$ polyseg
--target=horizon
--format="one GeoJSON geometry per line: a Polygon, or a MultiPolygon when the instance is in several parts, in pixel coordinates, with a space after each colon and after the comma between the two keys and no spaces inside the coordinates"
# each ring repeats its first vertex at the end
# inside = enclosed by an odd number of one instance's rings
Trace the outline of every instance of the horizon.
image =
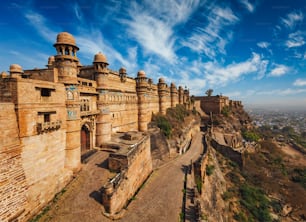
{"type": "Polygon", "coordinates": [[[57,54],[53,46],[58,33],[66,31],[73,35],[79,48],[78,56],[82,65],[91,65],[95,54],[101,52],[107,56],[110,70],[118,70],[122,66],[126,67],[129,76],[134,77],[139,70],[144,70],[151,79],[156,83],[160,77],[165,78],[167,84],[174,83],[190,89],[190,94],[197,96],[204,95],[207,89],[212,88],[215,94],[223,94],[234,100],[241,100],[245,106],[258,106],[287,109],[306,109],[306,73],[305,69],[306,53],[306,8],[303,0],[290,1],[284,0],[275,3],[271,0],[247,0],[215,1],[186,0],[182,1],[174,0],[152,2],[148,0],[142,1],[117,1],[113,0],[103,1],[50,1],[42,2],[34,0],[26,1],[18,0],[14,1],[1,1],[0,30],[5,34],[0,36],[0,46],[3,50],[0,54],[0,72],[9,70],[10,65],[16,63],[25,69],[42,68],[47,64],[48,57],[57,54]]]}

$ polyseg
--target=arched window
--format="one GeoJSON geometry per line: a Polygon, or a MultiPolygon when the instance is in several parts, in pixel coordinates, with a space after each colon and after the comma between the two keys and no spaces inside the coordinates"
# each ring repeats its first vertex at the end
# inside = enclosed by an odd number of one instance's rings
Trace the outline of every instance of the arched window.
{"type": "Polygon", "coordinates": [[[65,55],[69,55],[69,50],[67,46],[65,49],[65,55]]]}
{"type": "Polygon", "coordinates": [[[73,93],[71,91],[67,91],[67,99],[69,100],[73,100],[74,98],[73,93]]]}

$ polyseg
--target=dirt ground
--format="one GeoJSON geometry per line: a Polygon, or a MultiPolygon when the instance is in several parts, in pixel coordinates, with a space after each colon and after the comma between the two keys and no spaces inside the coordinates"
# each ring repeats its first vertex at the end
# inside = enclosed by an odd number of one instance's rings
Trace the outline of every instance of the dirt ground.
{"type": "MultiPolygon", "coordinates": [[[[202,150],[202,134],[198,133],[193,140],[190,149],[183,155],[167,163],[156,170],[153,173],[139,192],[134,200],[130,203],[125,212],[123,218],[118,221],[133,222],[137,221],[156,222],[166,221],[169,222],[178,222],[182,205],[184,174],[184,166],[190,164],[190,161],[198,158],[202,150]]],[[[108,153],[99,151],[92,156],[87,164],[84,164],[83,169],[75,179],[67,186],[66,191],[63,195],[59,197],[58,201],[50,206],[50,210],[38,222],[76,222],[80,221],[85,222],[96,222],[111,221],[102,214],[101,196],[99,190],[112,176],[106,168],[108,153]]],[[[193,221],[193,217],[187,217],[185,221],[193,221]]]]}

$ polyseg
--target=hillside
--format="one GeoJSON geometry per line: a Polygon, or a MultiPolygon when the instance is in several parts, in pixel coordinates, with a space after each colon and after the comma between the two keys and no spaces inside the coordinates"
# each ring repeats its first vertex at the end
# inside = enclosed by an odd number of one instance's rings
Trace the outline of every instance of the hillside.
{"type": "Polygon", "coordinates": [[[257,129],[251,123],[251,119],[241,106],[238,108],[226,108],[222,110],[222,114],[212,116],[212,119],[205,119],[204,121],[212,126],[210,132],[212,139],[234,151],[240,152],[243,164],[241,166],[227,155],[222,154],[213,150],[211,157],[208,164],[214,165],[214,171],[208,178],[209,183],[204,184],[206,190],[211,198],[203,198],[209,211],[205,212],[209,220],[228,221],[306,221],[306,159],[304,154],[297,150],[292,145],[292,141],[289,143],[278,143],[266,137],[257,129]],[[218,214],[222,213],[222,218],[213,217],[218,214]],[[223,199],[215,201],[218,197],[223,199]],[[214,196],[211,192],[215,192],[214,196]]]}

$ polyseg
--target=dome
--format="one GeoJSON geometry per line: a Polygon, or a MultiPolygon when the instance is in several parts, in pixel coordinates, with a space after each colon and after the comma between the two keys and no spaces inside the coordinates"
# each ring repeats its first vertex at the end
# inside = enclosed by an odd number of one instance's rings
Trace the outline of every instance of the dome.
{"type": "Polygon", "coordinates": [[[100,52],[94,56],[94,63],[104,63],[108,64],[107,61],[107,59],[105,55],[100,52]]]}
{"type": "Polygon", "coordinates": [[[176,88],[176,85],[173,83],[171,83],[171,87],[174,88],[176,88]]]}
{"type": "Polygon", "coordinates": [[[16,72],[19,73],[23,73],[23,70],[21,66],[17,64],[13,64],[11,65],[10,66],[10,73],[16,72]]]}
{"type": "Polygon", "coordinates": [[[124,67],[122,67],[119,69],[119,73],[126,73],[126,68],[124,67]]]}
{"type": "Polygon", "coordinates": [[[159,78],[159,83],[165,83],[165,82],[164,78],[159,78]]]}
{"type": "Polygon", "coordinates": [[[3,71],[0,75],[1,78],[7,78],[8,76],[8,74],[7,73],[3,71]]]}
{"type": "Polygon", "coordinates": [[[71,45],[77,47],[76,44],[74,37],[69,33],[67,32],[62,32],[57,35],[57,40],[55,44],[56,45],[60,44],[64,44],[71,45]]]}
{"type": "Polygon", "coordinates": [[[48,64],[53,64],[54,61],[55,63],[55,57],[54,56],[50,56],[48,59],[48,64]]]}
{"type": "Polygon", "coordinates": [[[145,72],[143,70],[139,70],[141,71],[138,71],[137,76],[138,78],[141,77],[145,78],[146,76],[145,72]]]}

